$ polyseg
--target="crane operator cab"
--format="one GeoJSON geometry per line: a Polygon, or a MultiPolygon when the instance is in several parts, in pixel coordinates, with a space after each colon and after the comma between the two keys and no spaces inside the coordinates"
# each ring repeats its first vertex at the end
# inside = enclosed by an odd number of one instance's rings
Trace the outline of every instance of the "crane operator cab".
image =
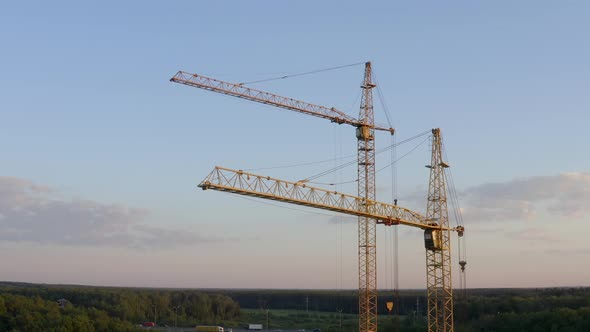
{"type": "MultiPolygon", "coordinates": [[[[428,250],[442,250],[442,234],[440,230],[432,229],[425,229],[424,234],[425,248],[428,250]]],[[[436,225],[435,223],[433,226],[436,225]]]]}
{"type": "Polygon", "coordinates": [[[371,127],[366,125],[363,125],[356,128],[356,133],[357,139],[362,140],[373,140],[374,138],[373,131],[374,131],[371,127]]]}

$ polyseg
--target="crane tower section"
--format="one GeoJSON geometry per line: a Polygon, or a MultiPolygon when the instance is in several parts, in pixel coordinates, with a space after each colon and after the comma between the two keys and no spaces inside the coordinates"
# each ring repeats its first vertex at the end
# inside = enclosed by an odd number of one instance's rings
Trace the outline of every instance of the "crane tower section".
{"type": "MultiPolygon", "coordinates": [[[[372,332],[377,331],[377,290],[376,235],[376,220],[362,216],[358,216],[358,247],[359,285],[359,332],[372,332]]],[[[372,90],[376,85],[372,83],[371,63],[367,62],[365,66],[364,84],[360,87],[363,89],[359,115],[360,126],[356,130],[358,146],[358,195],[368,203],[362,207],[366,211],[371,208],[367,205],[375,200],[375,146],[373,124],[374,126],[374,116],[372,98],[372,90]]]]}
{"type": "Polygon", "coordinates": [[[427,272],[428,326],[428,332],[450,332],[454,331],[453,320],[453,305],[451,271],[451,249],[448,214],[446,188],[444,170],[450,166],[442,159],[442,140],[439,128],[432,129],[432,149],[431,164],[426,166],[430,169],[429,187],[426,218],[439,229],[425,229],[426,265],[427,272]]]}

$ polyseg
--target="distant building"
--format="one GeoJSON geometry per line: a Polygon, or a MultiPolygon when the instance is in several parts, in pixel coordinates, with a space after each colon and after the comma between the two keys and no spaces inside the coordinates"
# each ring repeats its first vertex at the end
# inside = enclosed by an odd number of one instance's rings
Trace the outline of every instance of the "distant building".
{"type": "Polygon", "coordinates": [[[63,299],[60,299],[56,301],[60,308],[65,308],[66,304],[66,303],[70,302],[68,300],[61,298],[63,299]]]}

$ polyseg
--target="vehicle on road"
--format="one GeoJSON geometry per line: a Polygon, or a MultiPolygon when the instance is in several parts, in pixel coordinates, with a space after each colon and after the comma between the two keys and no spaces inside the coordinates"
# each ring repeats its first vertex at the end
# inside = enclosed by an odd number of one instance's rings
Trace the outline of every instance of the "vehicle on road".
{"type": "Polygon", "coordinates": [[[224,328],[219,326],[196,326],[196,331],[199,332],[224,332],[224,328]]]}

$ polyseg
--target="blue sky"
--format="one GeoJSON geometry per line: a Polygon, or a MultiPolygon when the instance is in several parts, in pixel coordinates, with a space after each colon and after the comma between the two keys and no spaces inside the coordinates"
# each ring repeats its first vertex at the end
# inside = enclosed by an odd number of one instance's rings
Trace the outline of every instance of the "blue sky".
{"type": "MultiPolygon", "coordinates": [[[[215,165],[247,169],[310,162],[355,154],[354,130],[316,119],[168,82],[178,69],[236,82],[250,81],[370,60],[400,140],[435,127],[441,127],[468,231],[469,286],[484,287],[589,285],[590,269],[580,263],[590,253],[585,234],[589,233],[590,163],[586,147],[590,102],[590,44],[588,40],[590,5],[583,1],[412,1],[377,1],[365,6],[349,1],[247,2],[137,1],[117,2],[19,1],[0,4],[0,133],[1,167],[0,180],[0,258],[3,263],[0,280],[108,285],[194,287],[356,288],[356,227],[353,221],[324,212],[279,206],[218,193],[202,192],[195,187],[215,165]]],[[[330,72],[262,83],[253,87],[339,109],[356,117],[362,65],[330,72]]],[[[428,145],[422,146],[397,166],[400,204],[424,212],[427,180],[428,145]]],[[[420,230],[400,230],[400,287],[424,287],[424,256],[420,230]]],[[[298,180],[338,164],[334,162],[318,166],[257,171],[288,180],[298,180]]],[[[378,178],[379,200],[391,201],[391,176],[386,169],[378,178]]],[[[380,287],[388,287],[388,254],[380,250],[380,287]]],[[[354,167],[328,177],[327,182],[351,179],[354,167]]],[[[390,231],[379,232],[380,248],[388,248],[390,231]]],[[[378,122],[385,123],[383,108],[375,95],[378,122]]],[[[388,146],[390,139],[382,134],[376,146],[388,146]]],[[[386,164],[391,156],[379,156],[377,169],[386,164]]],[[[354,186],[342,186],[339,190],[354,194],[354,186]]],[[[412,146],[399,148],[399,156],[412,146]]]]}

